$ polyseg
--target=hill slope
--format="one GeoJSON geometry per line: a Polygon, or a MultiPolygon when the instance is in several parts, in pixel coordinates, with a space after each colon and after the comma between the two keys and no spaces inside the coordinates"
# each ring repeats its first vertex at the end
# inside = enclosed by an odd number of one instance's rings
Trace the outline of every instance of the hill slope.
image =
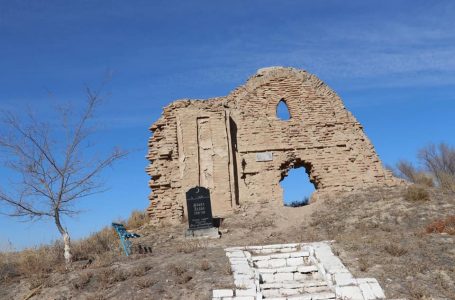
{"type": "MultiPolygon", "coordinates": [[[[19,273],[14,276],[4,276],[0,285],[0,299],[24,299],[27,295],[32,299],[187,299],[209,299],[212,289],[232,286],[233,282],[228,262],[223,249],[230,246],[335,240],[334,251],[356,277],[374,277],[378,279],[388,298],[408,298],[412,299],[439,298],[455,299],[455,236],[445,233],[426,233],[428,225],[437,220],[442,220],[455,214],[455,195],[429,189],[430,196],[428,200],[404,200],[405,188],[391,189],[372,189],[328,199],[303,207],[291,208],[265,202],[244,206],[224,220],[220,228],[223,233],[221,240],[187,240],[182,236],[187,225],[154,227],[145,227],[140,230],[144,237],[136,242],[152,246],[153,254],[136,254],[126,259],[118,249],[108,251],[90,261],[84,260],[75,263],[72,270],[66,270],[59,264],[45,271],[26,276],[19,273]]],[[[0,256],[3,260],[0,272],[5,273],[5,256],[0,256]]],[[[442,221],[430,228],[441,229],[442,221]]]]}

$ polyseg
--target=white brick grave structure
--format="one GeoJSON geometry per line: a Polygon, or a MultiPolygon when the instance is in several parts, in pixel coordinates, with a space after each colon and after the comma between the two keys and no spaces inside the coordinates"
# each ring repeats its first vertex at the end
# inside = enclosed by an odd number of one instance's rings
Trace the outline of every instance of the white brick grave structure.
{"type": "Polygon", "coordinates": [[[375,278],[354,278],[338,257],[334,255],[328,242],[319,242],[315,243],[281,244],[272,245],[237,247],[224,249],[230,261],[236,289],[219,289],[213,290],[213,300],[256,300],[263,299],[284,300],[349,299],[362,300],[385,299],[385,294],[375,278]]]}

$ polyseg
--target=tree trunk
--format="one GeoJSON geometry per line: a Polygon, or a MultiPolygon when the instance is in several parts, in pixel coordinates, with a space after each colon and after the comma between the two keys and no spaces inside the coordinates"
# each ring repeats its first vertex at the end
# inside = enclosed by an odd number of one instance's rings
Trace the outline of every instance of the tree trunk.
{"type": "Polygon", "coordinates": [[[63,237],[64,245],[64,256],[66,264],[71,264],[72,260],[71,248],[70,241],[70,237],[68,233],[66,232],[61,236],[63,237]]]}
{"type": "Polygon", "coordinates": [[[64,255],[65,261],[67,265],[72,263],[71,245],[70,241],[70,237],[68,233],[63,227],[60,222],[59,216],[59,212],[57,210],[54,215],[55,223],[59,231],[62,236],[64,244],[64,255]]]}

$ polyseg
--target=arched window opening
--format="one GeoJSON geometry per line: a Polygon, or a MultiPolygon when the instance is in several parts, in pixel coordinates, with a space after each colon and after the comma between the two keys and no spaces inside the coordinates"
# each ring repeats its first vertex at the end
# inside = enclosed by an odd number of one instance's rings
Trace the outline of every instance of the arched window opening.
{"type": "Polygon", "coordinates": [[[286,121],[291,119],[291,115],[290,114],[289,109],[284,99],[281,99],[277,105],[276,114],[279,119],[282,120],[286,121]]]}
{"type": "Polygon", "coordinates": [[[290,169],[287,175],[280,183],[281,186],[284,192],[283,195],[283,201],[285,206],[296,207],[307,205],[309,203],[309,199],[311,195],[315,190],[314,184],[310,182],[309,177],[306,171],[305,167],[299,167],[290,169]]]}

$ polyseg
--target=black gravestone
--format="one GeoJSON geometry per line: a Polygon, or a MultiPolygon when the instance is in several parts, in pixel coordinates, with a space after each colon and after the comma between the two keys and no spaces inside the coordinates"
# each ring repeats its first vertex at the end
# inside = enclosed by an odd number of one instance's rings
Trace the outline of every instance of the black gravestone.
{"type": "Polygon", "coordinates": [[[208,189],[203,187],[194,187],[187,191],[186,194],[188,213],[189,229],[192,230],[212,228],[213,224],[212,213],[211,208],[210,193],[208,189]]]}

